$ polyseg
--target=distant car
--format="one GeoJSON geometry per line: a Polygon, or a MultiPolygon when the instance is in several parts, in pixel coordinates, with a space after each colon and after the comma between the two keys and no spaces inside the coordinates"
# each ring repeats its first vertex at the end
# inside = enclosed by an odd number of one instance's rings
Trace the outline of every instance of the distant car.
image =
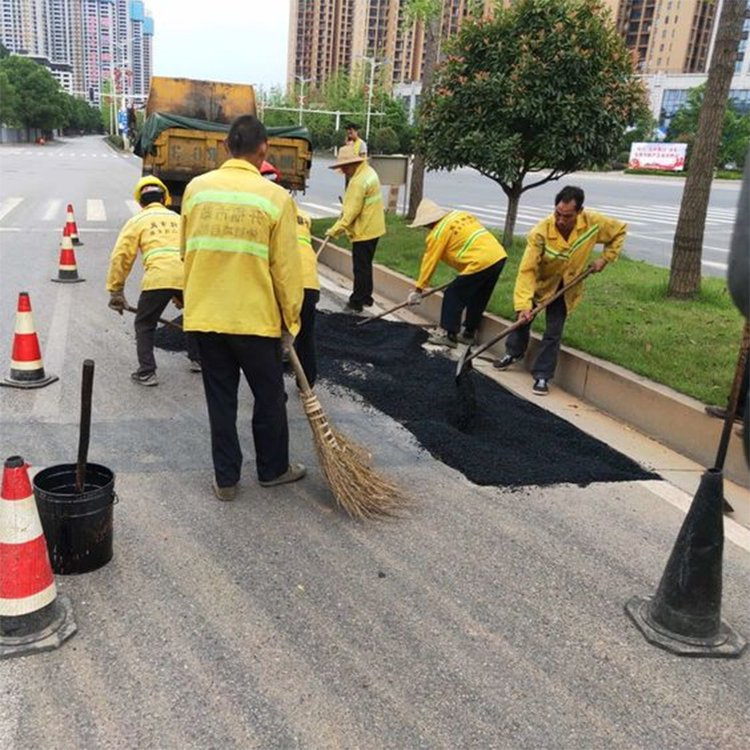
{"type": "Polygon", "coordinates": [[[274,182],[280,182],[281,177],[281,173],[273,164],[269,162],[264,160],[261,166],[260,171],[261,175],[274,182]]]}

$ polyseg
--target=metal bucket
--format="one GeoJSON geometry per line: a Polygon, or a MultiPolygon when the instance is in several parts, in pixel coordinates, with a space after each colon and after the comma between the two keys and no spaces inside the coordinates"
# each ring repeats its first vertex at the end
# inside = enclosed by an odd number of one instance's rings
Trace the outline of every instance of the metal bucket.
{"type": "Polygon", "coordinates": [[[87,463],[83,493],[76,493],[76,464],[65,464],[53,466],[39,471],[33,478],[33,489],[48,549],[52,569],[55,574],[77,574],[96,570],[111,560],[113,553],[113,505],[118,501],[114,489],[114,473],[105,466],[87,463]]]}

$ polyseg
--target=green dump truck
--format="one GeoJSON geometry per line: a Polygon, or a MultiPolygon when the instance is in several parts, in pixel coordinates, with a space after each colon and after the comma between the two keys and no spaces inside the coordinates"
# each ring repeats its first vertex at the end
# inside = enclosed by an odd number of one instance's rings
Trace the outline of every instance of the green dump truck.
{"type": "MultiPolygon", "coordinates": [[[[257,114],[253,86],[180,78],[153,77],[146,106],[146,118],[134,152],[143,158],[142,174],[158,176],[169,188],[173,198],[173,207],[178,210],[185,185],[195,176],[217,167],[229,157],[224,141],[232,119],[243,114],[257,114]]],[[[280,184],[290,191],[305,191],[312,158],[310,134],[305,127],[269,127],[269,148],[267,158],[280,172],[280,184]]]]}

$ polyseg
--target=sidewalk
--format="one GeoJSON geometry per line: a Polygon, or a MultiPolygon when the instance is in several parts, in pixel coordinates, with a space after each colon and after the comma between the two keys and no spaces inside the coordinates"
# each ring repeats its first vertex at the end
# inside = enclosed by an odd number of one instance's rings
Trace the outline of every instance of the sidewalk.
{"type": "MultiPolygon", "coordinates": [[[[475,370],[493,379],[518,396],[529,400],[562,418],[661,475],[665,482],[646,482],[650,491],[683,511],[687,510],[706,467],[670,446],[666,440],[657,440],[635,426],[624,422],[576,394],[569,392],[559,385],[575,379],[575,372],[591,359],[576,350],[566,349],[560,365],[570,370],[565,377],[559,377],[549,396],[542,398],[532,396],[530,375],[521,366],[502,372],[495,370],[487,360],[475,362],[475,370]]],[[[630,394],[627,406],[634,415],[641,409],[664,420],[663,431],[676,442],[683,439],[685,399],[664,399],[663,394],[669,390],[640,378],[644,385],[652,387],[653,393],[646,390],[640,398],[652,397],[654,392],[661,395],[659,409],[640,405],[637,392],[630,394]]],[[[734,514],[725,517],[725,535],[750,552],[750,487],[730,480],[725,472],[724,489],[726,498],[734,508],[734,514]]],[[[329,245],[321,257],[319,268],[323,287],[344,305],[350,289],[348,252],[329,245]]],[[[407,294],[397,292],[405,277],[382,267],[377,267],[374,315],[404,300],[407,294]],[[391,292],[389,298],[382,295],[384,289],[391,292]]],[[[419,315],[406,308],[391,317],[420,325],[434,324],[441,304],[441,294],[435,294],[417,308],[419,315]]],[[[742,456],[738,438],[733,435],[732,446],[735,464],[742,456]]],[[[720,429],[722,422],[703,415],[702,411],[695,416],[720,429]]],[[[626,373],[622,368],[613,368],[609,379],[616,381],[626,373]]],[[[707,435],[702,438],[714,453],[717,440],[707,435]]],[[[608,364],[597,360],[596,367],[601,369],[608,364]]],[[[607,377],[607,372],[602,372],[599,377],[607,377]]]]}

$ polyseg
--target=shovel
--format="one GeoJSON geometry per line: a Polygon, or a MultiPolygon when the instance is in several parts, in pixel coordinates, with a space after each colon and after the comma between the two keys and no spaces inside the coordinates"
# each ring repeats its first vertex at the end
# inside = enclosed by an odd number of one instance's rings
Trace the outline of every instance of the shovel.
{"type": "Polygon", "coordinates": [[[537,315],[567,291],[582,281],[593,272],[593,267],[589,266],[586,270],[580,273],[564,286],[560,288],[550,297],[532,309],[530,319],[519,319],[506,328],[503,332],[497,335],[471,352],[471,347],[467,347],[458,362],[456,373],[457,382],[469,364],[474,359],[512,332],[525,325],[530,324],[537,315]]]}
{"type": "Polygon", "coordinates": [[[79,434],[78,455],[76,467],[75,488],[77,494],[83,493],[85,486],[87,457],[89,445],[91,420],[94,367],[94,360],[87,359],[83,361],[81,396],[81,408],[79,434]]]}
{"type": "MultiPolygon", "coordinates": [[[[365,319],[355,324],[358,326],[364,325],[375,320],[377,320],[384,317],[409,305],[409,301],[405,301],[383,312],[371,317],[365,319]]],[[[437,292],[445,289],[450,285],[451,281],[429,290],[421,293],[421,300],[437,292]]]]}

